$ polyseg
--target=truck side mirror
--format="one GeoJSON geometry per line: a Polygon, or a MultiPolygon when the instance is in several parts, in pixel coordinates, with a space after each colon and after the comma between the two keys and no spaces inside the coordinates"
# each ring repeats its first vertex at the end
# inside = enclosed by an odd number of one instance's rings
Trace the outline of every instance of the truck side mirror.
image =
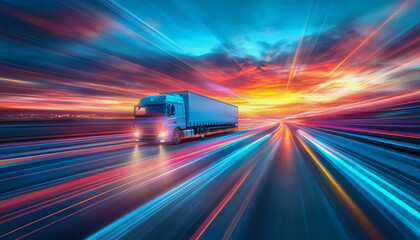
{"type": "Polygon", "coordinates": [[[175,115],[175,108],[173,104],[171,106],[171,115],[175,115]]]}

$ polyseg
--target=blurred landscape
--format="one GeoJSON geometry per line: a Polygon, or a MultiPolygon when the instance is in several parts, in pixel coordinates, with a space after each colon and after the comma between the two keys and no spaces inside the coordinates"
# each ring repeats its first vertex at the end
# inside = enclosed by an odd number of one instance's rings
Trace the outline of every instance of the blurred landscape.
{"type": "Polygon", "coordinates": [[[0,1],[0,239],[311,239],[420,239],[420,34],[419,1],[377,0],[332,1],[328,0],[199,1],[187,0],[136,1],[120,0],[16,1],[0,1]],[[239,122],[237,131],[209,135],[202,139],[187,139],[178,145],[137,142],[133,127],[133,108],[143,96],[182,90],[188,90],[238,106],[239,122]]]}

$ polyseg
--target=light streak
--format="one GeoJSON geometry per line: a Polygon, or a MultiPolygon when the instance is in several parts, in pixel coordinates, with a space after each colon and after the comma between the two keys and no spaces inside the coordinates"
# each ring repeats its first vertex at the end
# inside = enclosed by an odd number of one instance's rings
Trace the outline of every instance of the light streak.
{"type": "Polygon", "coordinates": [[[25,84],[37,84],[33,82],[20,80],[8,78],[1,78],[0,76],[0,81],[10,82],[14,83],[25,84]]]}
{"type": "MultiPolygon", "coordinates": [[[[71,216],[81,211],[120,194],[129,191],[136,189],[153,182],[176,171],[194,163],[212,154],[220,151],[232,145],[236,144],[257,134],[262,130],[260,129],[227,138],[218,138],[211,142],[205,142],[189,149],[185,149],[175,153],[173,158],[147,166],[147,162],[155,163],[157,159],[151,158],[141,162],[120,164],[122,166],[115,167],[108,170],[55,186],[31,193],[23,195],[19,195],[13,198],[0,202],[0,210],[5,210],[20,206],[26,207],[15,212],[16,216],[11,216],[1,221],[6,222],[28,213],[39,210],[60,202],[95,190],[107,186],[112,186],[117,183],[117,186],[69,206],[52,213],[14,229],[0,236],[4,237],[44,220],[94,199],[97,201],[90,204],[82,209],[67,215],[24,235],[27,236],[48,226],[71,216]],[[174,165],[171,170],[161,173],[154,171],[170,165],[174,165]],[[104,199],[96,199],[105,194],[121,189],[119,193],[118,192],[104,199]],[[32,201],[38,201],[44,199],[40,204],[25,206],[32,201]],[[122,188],[131,184],[135,184],[134,186],[124,189],[122,188]]],[[[250,144],[253,145],[259,141],[250,144]]]]}
{"type": "MultiPolygon", "coordinates": [[[[221,159],[185,182],[165,193],[139,208],[133,211],[89,237],[88,239],[92,240],[94,239],[111,238],[124,235],[128,229],[132,229],[144,222],[146,219],[160,211],[179,198],[181,203],[186,201],[186,200],[196,194],[207,185],[237,162],[244,156],[248,154],[253,150],[264,142],[270,135],[266,135],[251,143],[241,148],[221,159]]],[[[171,211],[176,210],[173,207],[171,211]]],[[[177,202],[177,206],[181,205],[177,202]]]]}
{"type": "Polygon", "coordinates": [[[199,239],[204,232],[212,222],[217,216],[219,213],[225,206],[236,192],[242,185],[245,180],[246,180],[253,168],[251,168],[244,174],[242,176],[237,182],[235,185],[225,197],[217,206],[212,212],[206,219],[204,222],[197,230],[190,239],[195,239],[195,240],[199,239]]]}
{"type": "Polygon", "coordinates": [[[318,141],[302,130],[299,130],[299,134],[302,136],[318,149],[333,165],[339,169],[342,174],[350,179],[365,191],[361,191],[364,195],[371,196],[376,202],[384,207],[381,210],[385,216],[393,218],[395,217],[405,226],[417,236],[420,236],[420,229],[417,224],[420,217],[420,212],[416,209],[420,204],[419,200],[407,193],[402,191],[397,187],[393,185],[367,168],[360,164],[357,164],[357,161],[340,153],[318,141]],[[390,211],[393,215],[389,215],[383,210],[390,211]],[[414,206],[410,206],[411,202],[414,206]]]}
{"type": "Polygon", "coordinates": [[[420,138],[420,134],[418,133],[412,132],[405,132],[390,130],[380,130],[365,128],[350,127],[344,126],[333,125],[315,124],[307,124],[310,125],[321,127],[331,128],[336,129],[349,130],[359,132],[373,133],[378,134],[396,136],[407,138],[420,138]]]}
{"type": "Polygon", "coordinates": [[[303,141],[298,135],[297,137],[299,141],[306,151],[314,161],[319,168],[323,174],[329,181],[329,182],[334,188],[339,195],[346,204],[347,206],[357,218],[360,221],[361,225],[365,230],[366,234],[370,236],[370,238],[375,239],[385,239],[378,231],[368,218],[367,218],[363,212],[350,197],[339,184],[335,179],[323,165],[314,154],[303,141]]]}
{"type": "Polygon", "coordinates": [[[352,56],[361,48],[373,37],[392,19],[406,6],[409,1],[410,0],[407,0],[390,16],[374,31],[363,41],[348,55],[336,66],[329,72],[327,76],[330,76],[344,63],[352,56]]]}
{"type": "Polygon", "coordinates": [[[289,86],[292,80],[295,73],[296,67],[298,63],[298,60],[301,47],[304,37],[306,29],[307,23],[308,23],[309,15],[308,16],[305,23],[303,30],[303,32],[298,44],[294,57],[291,69],[290,70],[289,77],[288,79],[286,88],[289,89],[289,86]]]}
{"type": "Polygon", "coordinates": [[[266,172],[271,163],[275,158],[274,155],[278,149],[279,145],[281,144],[282,140],[283,139],[278,136],[283,132],[284,132],[284,126],[285,126],[282,122],[282,124],[278,131],[274,134],[272,138],[275,142],[275,143],[268,155],[266,159],[265,164],[253,185],[248,194],[241,205],[239,210],[235,215],[232,221],[224,235],[222,239],[225,240],[230,239],[230,237],[248,205],[249,202],[254,194],[254,193],[259,185],[263,176],[266,172]]]}

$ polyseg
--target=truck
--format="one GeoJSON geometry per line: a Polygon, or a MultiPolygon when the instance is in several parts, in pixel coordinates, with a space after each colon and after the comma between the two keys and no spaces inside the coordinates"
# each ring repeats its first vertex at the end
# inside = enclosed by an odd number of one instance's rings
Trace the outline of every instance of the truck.
{"type": "Polygon", "coordinates": [[[167,143],[180,144],[184,139],[195,138],[205,138],[208,134],[236,131],[238,124],[238,107],[234,105],[190,91],[177,91],[173,92],[163,92],[158,95],[144,96],[134,108],[134,123],[136,140],[142,142],[167,143]]]}

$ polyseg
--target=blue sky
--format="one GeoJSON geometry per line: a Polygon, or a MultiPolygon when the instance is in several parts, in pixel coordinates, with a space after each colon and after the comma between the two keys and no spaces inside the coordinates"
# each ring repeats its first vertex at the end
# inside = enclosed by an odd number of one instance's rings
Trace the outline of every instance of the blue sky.
{"type": "Polygon", "coordinates": [[[345,21],[366,22],[373,24],[377,23],[387,15],[390,9],[397,5],[399,1],[304,1],[299,1],[119,1],[119,4],[137,16],[149,23],[170,38],[195,55],[205,54],[211,51],[220,44],[232,44],[257,58],[261,49],[259,42],[273,44],[281,41],[290,42],[298,41],[303,32],[309,35],[328,30],[345,21]]]}
{"type": "Polygon", "coordinates": [[[1,93],[3,106],[10,108],[53,109],[82,109],[90,111],[127,111],[142,96],[161,92],[186,89],[210,95],[239,105],[244,113],[254,112],[280,115],[285,112],[292,114],[316,108],[324,108],[356,101],[361,101],[389,94],[398,94],[418,87],[418,67],[420,19],[416,10],[420,6],[418,1],[392,1],[388,0],[350,1],[164,1],[105,0],[85,1],[27,1],[4,1],[0,3],[0,80],[4,86],[1,93]]]}

